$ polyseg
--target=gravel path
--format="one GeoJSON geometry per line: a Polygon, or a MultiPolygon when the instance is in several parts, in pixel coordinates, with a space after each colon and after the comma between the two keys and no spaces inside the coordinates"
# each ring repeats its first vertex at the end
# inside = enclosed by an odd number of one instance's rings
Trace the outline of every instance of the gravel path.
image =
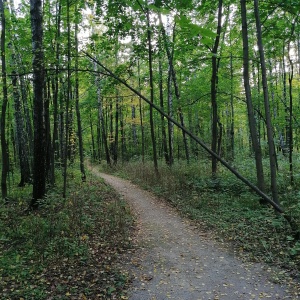
{"type": "Polygon", "coordinates": [[[187,220],[180,217],[176,211],[146,191],[142,190],[130,182],[107,174],[99,173],[94,170],[94,173],[101,177],[119,193],[130,205],[137,216],[139,228],[137,238],[140,249],[133,253],[132,257],[127,266],[133,274],[133,282],[129,294],[129,300],[163,300],[167,299],[180,300],[199,300],[220,299],[224,300],[247,299],[300,299],[299,293],[288,291],[287,287],[272,283],[270,269],[259,264],[243,263],[219,244],[209,239],[204,232],[200,232],[187,220]]]}

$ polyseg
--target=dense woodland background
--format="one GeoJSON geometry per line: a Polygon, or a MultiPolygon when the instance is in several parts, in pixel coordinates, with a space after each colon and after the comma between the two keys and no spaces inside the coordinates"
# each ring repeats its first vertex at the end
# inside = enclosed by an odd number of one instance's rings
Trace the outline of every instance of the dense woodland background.
{"type": "Polygon", "coordinates": [[[176,161],[212,160],[212,176],[218,176],[217,158],[206,153],[195,139],[188,137],[190,132],[231,165],[242,170],[243,161],[252,157],[254,167],[257,171],[257,185],[263,193],[271,187],[273,201],[279,203],[276,180],[277,175],[288,171],[287,186],[291,187],[298,181],[297,168],[299,99],[300,95],[299,78],[299,17],[295,1],[216,1],[173,1],[166,3],[162,1],[137,1],[49,1],[32,1],[31,6],[24,2],[15,7],[14,2],[1,1],[2,16],[2,96],[1,134],[2,164],[2,197],[7,197],[7,180],[14,170],[21,173],[20,186],[34,181],[34,199],[40,199],[46,192],[45,184],[53,185],[55,181],[55,170],[61,170],[66,178],[68,166],[80,157],[82,178],[85,179],[83,157],[91,157],[94,162],[105,160],[111,165],[130,160],[152,160],[158,173],[158,161],[164,160],[169,167],[176,161]],[[165,117],[142,99],[144,98],[165,112],[165,117]],[[288,170],[282,170],[278,160],[286,161],[288,170]],[[262,160],[270,157],[270,165],[263,168],[262,160]],[[189,133],[173,124],[172,119],[185,128],[189,133]]]}
{"type": "MultiPolygon", "coordinates": [[[[300,213],[299,191],[300,101],[300,34],[299,3],[295,0],[246,1],[142,0],[56,0],[35,0],[18,2],[0,0],[1,26],[1,189],[4,206],[1,210],[1,224],[6,230],[1,238],[1,249],[8,249],[9,257],[0,257],[10,271],[11,264],[24,268],[19,252],[10,253],[12,241],[23,241],[24,230],[29,230],[39,241],[28,239],[24,252],[29,262],[34,254],[40,253],[39,259],[45,261],[52,249],[59,253],[78,254],[85,239],[83,234],[89,227],[90,209],[96,205],[94,196],[87,199],[72,192],[81,186],[83,193],[94,195],[96,183],[88,179],[85,161],[89,160],[131,178],[165,197],[193,218],[205,219],[209,227],[215,227],[248,250],[262,249],[269,261],[297,269],[299,265],[300,249],[299,235],[300,213]],[[40,210],[41,214],[25,216],[16,206],[30,208],[25,212],[40,210]],[[89,215],[76,228],[72,227],[77,215],[85,216],[89,215]],[[75,252],[69,238],[73,238],[73,232],[78,232],[75,252]],[[38,236],[30,223],[43,230],[38,236]],[[218,222],[212,214],[217,214],[225,223],[218,222]],[[273,208],[285,217],[274,214],[273,208]],[[274,208],[260,205],[270,203],[274,208]],[[33,245],[41,245],[41,249],[35,249],[33,245]],[[55,239],[56,228],[59,238],[55,239]]],[[[112,218],[111,226],[124,236],[123,227],[112,218]]],[[[99,226],[107,223],[99,217],[99,226]]],[[[106,288],[106,292],[111,294],[117,291],[106,288]]],[[[111,211],[104,205],[103,212],[111,211]]],[[[108,238],[111,233],[110,229],[106,231],[108,238]]],[[[251,258],[259,256],[259,250],[251,258]]]]}

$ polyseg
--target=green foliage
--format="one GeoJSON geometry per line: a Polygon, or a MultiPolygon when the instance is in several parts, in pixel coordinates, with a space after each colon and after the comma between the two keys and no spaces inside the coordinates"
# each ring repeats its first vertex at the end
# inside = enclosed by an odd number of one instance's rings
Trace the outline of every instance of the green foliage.
{"type": "Polygon", "coordinates": [[[125,203],[118,199],[117,195],[101,182],[91,179],[84,183],[78,182],[74,177],[69,189],[70,193],[66,199],[61,198],[59,190],[53,190],[49,192],[45,201],[41,202],[39,211],[30,213],[26,212],[27,201],[20,197],[20,191],[16,192],[17,199],[0,208],[0,225],[2,229],[0,240],[0,299],[48,299],[50,295],[57,299],[63,299],[69,295],[76,297],[90,297],[95,298],[97,293],[105,298],[107,296],[120,297],[127,282],[126,274],[121,273],[115,266],[122,251],[130,245],[130,230],[133,220],[125,203]],[[96,283],[91,285],[92,279],[96,283]]]}

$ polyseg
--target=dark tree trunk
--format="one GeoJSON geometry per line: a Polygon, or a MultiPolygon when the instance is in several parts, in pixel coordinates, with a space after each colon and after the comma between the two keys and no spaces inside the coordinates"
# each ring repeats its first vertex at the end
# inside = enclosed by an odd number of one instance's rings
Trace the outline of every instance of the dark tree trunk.
{"type": "Polygon", "coordinates": [[[38,206],[38,200],[43,198],[45,196],[46,188],[45,159],[46,152],[45,145],[46,144],[45,133],[44,106],[44,95],[43,91],[44,87],[44,66],[43,43],[43,30],[42,7],[42,0],[30,0],[31,27],[32,31],[33,66],[33,77],[34,109],[34,157],[33,180],[33,196],[30,205],[30,209],[36,209],[38,206]]]}
{"type": "MultiPolygon", "coordinates": [[[[183,130],[182,129],[183,140],[185,152],[187,163],[189,163],[190,157],[189,158],[189,153],[188,144],[185,131],[183,130]]],[[[180,122],[183,127],[185,127],[183,114],[182,113],[181,108],[179,108],[178,111],[180,122]]]]}
{"type": "Polygon", "coordinates": [[[234,123],[234,101],[233,86],[234,74],[233,65],[233,61],[232,52],[230,55],[230,79],[231,85],[230,104],[230,128],[228,128],[229,144],[230,145],[229,150],[230,154],[229,156],[231,161],[234,161],[235,155],[235,142],[234,123]]]}
{"type": "Polygon", "coordinates": [[[63,167],[63,198],[66,198],[67,180],[67,162],[68,158],[69,140],[69,106],[70,102],[71,84],[71,37],[70,10],[70,0],[67,0],[67,40],[68,38],[67,47],[67,89],[66,96],[65,115],[66,113],[65,120],[65,141],[64,146],[63,167]]]}
{"type": "Polygon", "coordinates": [[[124,116],[122,110],[120,110],[120,118],[121,136],[121,151],[122,159],[123,161],[127,161],[128,159],[126,144],[126,135],[124,123],[124,116]]]}
{"type": "MultiPolygon", "coordinates": [[[[59,42],[60,37],[61,15],[61,4],[57,2],[56,12],[57,16],[56,33],[56,52],[55,57],[56,55],[55,68],[55,74],[53,82],[53,126],[52,149],[52,158],[53,164],[59,160],[61,154],[59,146],[59,121],[58,116],[59,118],[58,109],[59,84],[59,74],[60,52],[60,40],[59,42]]],[[[52,174],[52,175],[54,179],[54,174],[52,174]]]]}
{"type": "Polygon", "coordinates": [[[79,88],[78,67],[78,24],[76,21],[75,26],[75,49],[76,53],[75,58],[75,103],[76,107],[77,127],[77,131],[79,147],[79,151],[80,167],[82,181],[86,181],[86,176],[84,164],[84,160],[83,141],[82,134],[81,117],[79,105],[79,88]]]}
{"type": "Polygon", "coordinates": [[[241,9],[242,27],[243,49],[243,75],[245,92],[247,105],[248,117],[250,132],[252,148],[255,156],[256,169],[257,185],[261,191],[265,191],[264,173],[263,169],[261,148],[260,144],[258,140],[258,135],[254,113],[252,101],[250,82],[249,73],[249,55],[248,34],[247,17],[246,4],[246,0],[241,0],[241,9]]]}
{"type": "MultiPolygon", "coordinates": [[[[150,21],[149,10],[147,7],[146,11],[147,23],[147,30],[148,46],[148,50],[149,70],[149,75],[150,95],[151,103],[154,103],[154,88],[153,77],[152,56],[152,51],[151,34],[150,21]]],[[[155,130],[154,126],[153,109],[153,108],[154,107],[150,106],[150,120],[151,138],[152,142],[153,160],[155,171],[157,174],[158,172],[157,151],[156,148],[155,130]]]]}
{"type": "Polygon", "coordinates": [[[116,92],[116,98],[115,115],[115,130],[113,146],[113,162],[116,166],[118,159],[118,149],[119,131],[119,113],[120,109],[119,104],[119,97],[117,89],[116,92]]]}
{"type": "Polygon", "coordinates": [[[262,76],[262,80],[264,99],[265,114],[267,131],[267,135],[269,152],[270,165],[271,183],[271,187],[273,200],[276,204],[280,204],[279,203],[277,184],[277,178],[276,156],[275,147],[273,137],[273,130],[271,120],[270,108],[268,92],[267,74],[265,60],[263,43],[262,38],[262,34],[260,16],[258,4],[258,0],[254,0],[254,6],[255,16],[257,35],[257,43],[259,51],[262,76]]]}
{"type": "Polygon", "coordinates": [[[63,162],[65,154],[65,138],[64,140],[65,132],[65,125],[64,118],[65,120],[64,106],[63,99],[66,98],[65,88],[62,82],[62,80],[60,80],[60,85],[61,89],[59,91],[59,116],[58,121],[59,141],[59,159],[61,169],[63,166],[63,162]]]}
{"type": "MultiPolygon", "coordinates": [[[[103,115],[103,109],[101,93],[101,84],[100,79],[98,74],[95,80],[95,81],[95,83],[97,88],[98,112],[98,117],[99,123],[102,133],[102,139],[104,147],[107,164],[110,166],[111,164],[111,162],[109,150],[107,139],[106,130],[103,115]]],[[[95,65],[95,70],[96,68],[96,63],[95,65]]]]}
{"type": "MultiPolygon", "coordinates": [[[[211,88],[211,92],[212,114],[212,141],[211,148],[214,153],[217,153],[218,133],[218,115],[217,96],[218,74],[218,62],[217,58],[218,50],[220,39],[222,19],[222,14],[223,0],[219,0],[218,9],[218,19],[217,34],[212,52],[212,67],[211,88]]],[[[215,178],[217,171],[217,159],[212,155],[212,174],[215,178]]]]}
{"type": "Polygon", "coordinates": [[[1,117],[1,141],[2,163],[2,168],[1,187],[2,197],[3,199],[7,197],[7,179],[9,168],[9,163],[8,148],[6,138],[6,113],[8,101],[7,81],[6,64],[6,51],[5,42],[6,28],[5,9],[4,5],[6,1],[0,0],[1,25],[1,47],[2,81],[2,89],[3,95],[1,117]]]}
{"type": "Polygon", "coordinates": [[[50,109],[51,91],[50,84],[51,86],[50,80],[52,79],[46,75],[47,79],[45,83],[44,93],[44,97],[45,119],[45,131],[46,129],[45,135],[46,143],[45,148],[46,146],[46,166],[45,164],[46,172],[46,178],[49,184],[53,186],[55,181],[54,176],[54,162],[52,159],[52,151],[51,136],[50,113],[50,109]]]}
{"type": "MultiPolygon", "coordinates": [[[[93,124],[91,114],[91,112],[90,111],[89,118],[90,123],[91,137],[91,143],[92,141],[91,148],[91,154],[94,162],[98,158],[99,161],[100,159],[100,141],[99,141],[98,146],[98,156],[96,155],[95,140],[94,135],[93,124]]],[[[100,140],[100,130],[98,130],[99,125],[97,128],[97,140],[99,140],[100,140]]]]}
{"type": "MultiPolygon", "coordinates": [[[[293,88],[294,68],[294,64],[290,54],[290,42],[289,40],[288,47],[288,58],[290,67],[289,78],[288,77],[289,85],[289,107],[288,111],[289,115],[288,114],[289,124],[288,136],[289,150],[289,164],[290,182],[292,186],[294,184],[293,163],[293,152],[294,148],[293,135],[293,88]]],[[[295,23],[292,24],[291,33],[291,38],[294,34],[295,28],[295,23]]]]}
{"type": "MultiPolygon", "coordinates": [[[[169,119],[168,122],[168,134],[169,154],[169,158],[170,164],[171,166],[174,162],[174,125],[169,119]]],[[[168,79],[167,84],[168,82],[168,89],[167,87],[168,93],[168,116],[171,118],[173,118],[173,102],[172,83],[172,73],[169,67],[168,75],[168,79]]]]}
{"type": "Polygon", "coordinates": [[[135,145],[135,149],[134,153],[136,156],[137,152],[137,148],[136,148],[138,144],[137,132],[136,123],[136,108],[135,104],[132,104],[131,107],[131,111],[132,127],[131,125],[132,132],[132,136],[133,144],[135,145]]]}
{"type": "MultiPolygon", "coordinates": [[[[168,152],[167,139],[165,123],[165,119],[164,116],[161,115],[161,121],[162,139],[162,143],[163,153],[165,158],[166,164],[170,165],[169,155],[168,152]]],[[[163,86],[163,82],[162,63],[162,59],[163,58],[159,57],[159,88],[160,102],[160,106],[163,111],[164,109],[164,103],[163,86]]],[[[160,51],[161,54],[161,48],[159,51],[160,51]]],[[[161,44],[160,40],[159,43],[161,44]]]]}
{"type": "MultiPolygon", "coordinates": [[[[143,115],[143,110],[141,98],[139,96],[139,111],[140,119],[141,137],[142,155],[142,161],[144,164],[145,154],[145,136],[144,132],[143,115]]],[[[138,88],[140,93],[141,91],[141,82],[140,67],[140,63],[138,59],[138,88]]]]}

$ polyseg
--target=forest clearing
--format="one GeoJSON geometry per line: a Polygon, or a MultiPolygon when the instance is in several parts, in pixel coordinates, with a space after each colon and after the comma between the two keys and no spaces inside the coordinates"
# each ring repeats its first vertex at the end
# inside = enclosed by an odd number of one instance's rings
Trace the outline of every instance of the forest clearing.
{"type": "Polygon", "coordinates": [[[293,0],[248,0],[231,1],[185,0],[50,0],[12,1],[0,0],[1,30],[0,135],[1,139],[0,272],[0,299],[151,299],[156,297],[175,299],[298,299],[299,295],[300,245],[300,125],[300,30],[298,2],[293,0]],[[223,281],[225,266],[237,269],[231,276],[232,282],[223,281]],[[185,260],[203,264],[200,275],[185,260]],[[164,268],[153,263],[154,256],[166,263],[164,268]],[[155,276],[153,267],[161,270],[161,277],[155,276]],[[148,245],[145,237],[147,232],[153,236],[148,245]],[[142,212],[141,204],[138,200],[142,200],[148,213],[142,212]],[[140,254],[145,260],[134,263],[140,254]],[[116,188],[117,181],[122,187],[116,188]]]}

